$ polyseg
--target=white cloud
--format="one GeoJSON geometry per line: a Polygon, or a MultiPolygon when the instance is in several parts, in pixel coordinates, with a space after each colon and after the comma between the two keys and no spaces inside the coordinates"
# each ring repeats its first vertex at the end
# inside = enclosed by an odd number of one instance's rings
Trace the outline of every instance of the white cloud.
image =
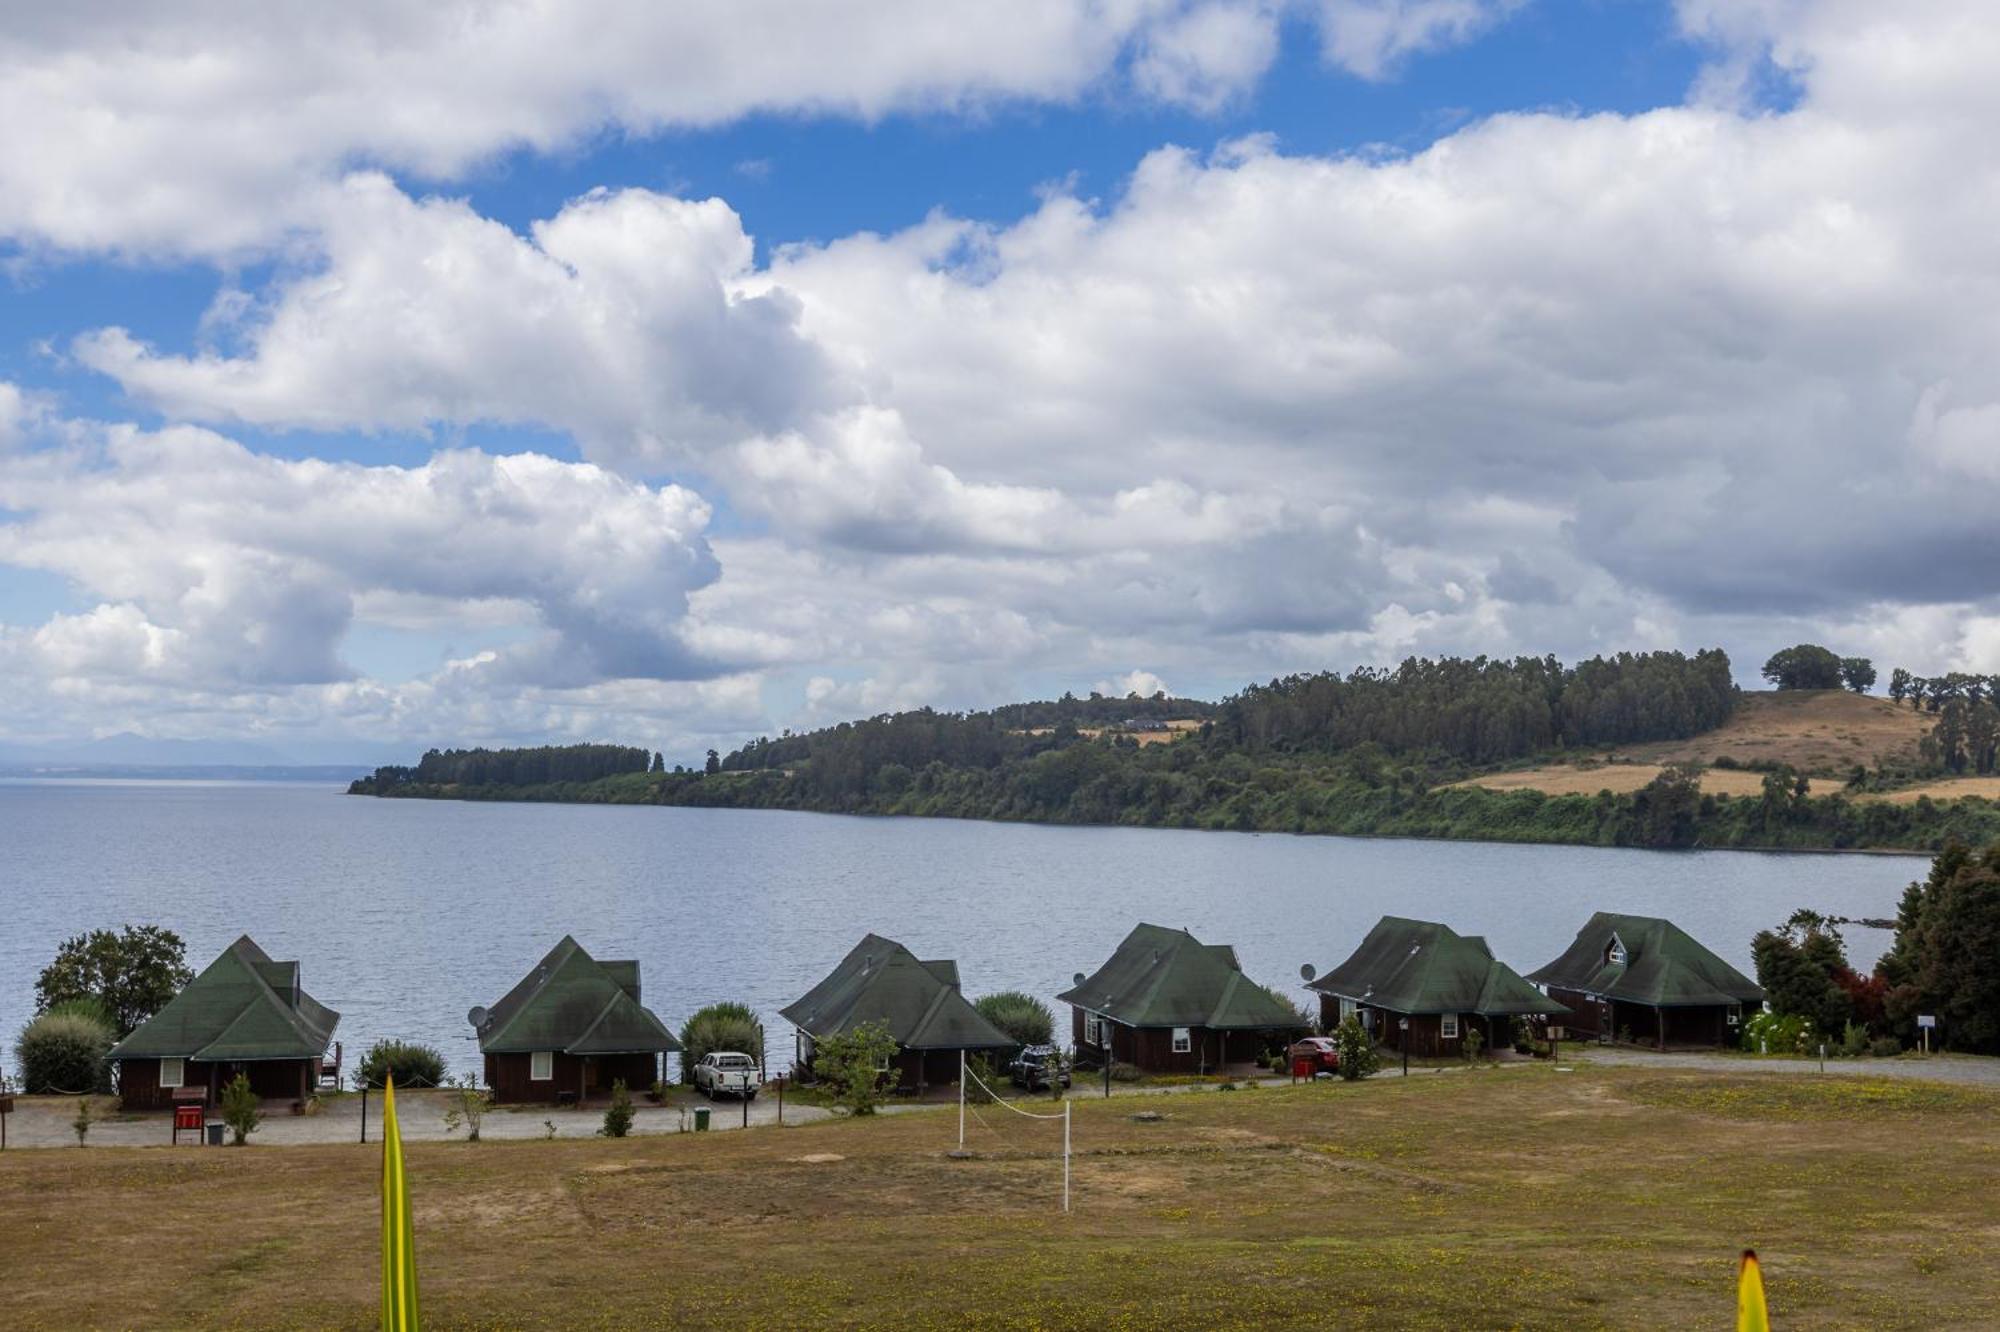
{"type": "Polygon", "coordinates": [[[704,678],[724,670],[683,639],[687,596],[717,576],[704,533],[710,509],[691,491],[628,482],[598,468],[529,454],[496,457],[468,450],[441,451],[419,467],[362,466],[264,457],[209,431],[180,426],[157,432],[68,422],[69,443],[0,460],[0,506],[20,515],[0,528],[0,561],[61,574],[97,605],[86,613],[59,615],[13,642],[47,673],[189,688],[220,681],[250,686],[309,685],[353,680],[340,648],[359,606],[379,597],[518,606],[542,628],[543,636],[496,654],[482,670],[523,686],[588,685],[604,680],[704,678]]]}
{"type": "Polygon", "coordinates": [[[0,37],[0,121],[16,130],[0,139],[0,234],[65,250],[218,255],[268,247],[290,230],[317,228],[319,191],[357,163],[437,182],[457,180],[509,150],[564,151],[600,133],[712,127],[764,112],[873,120],[904,112],[966,115],[1013,102],[1068,104],[1124,85],[1123,67],[1141,50],[1140,94],[1206,105],[1231,97],[1268,65],[1268,17],[1212,0],[876,0],[863,6],[804,0],[682,0],[674,5],[588,0],[552,5],[499,0],[443,0],[417,5],[371,0],[332,6],[285,0],[245,8],[209,0],[166,6],[112,0],[15,14],[0,37]]]}
{"type": "Polygon", "coordinates": [[[1143,698],[1149,698],[1158,693],[1172,693],[1165,681],[1151,672],[1135,669],[1113,679],[1099,682],[1093,691],[1108,697],[1124,698],[1136,695],[1143,698]]]}
{"type": "Polygon", "coordinates": [[[1388,77],[1412,55],[1464,44],[1522,7],[1527,0],[1317,0],[1323,54],[1327,62],[1365,79],[1378,80],[1388,77]]]}

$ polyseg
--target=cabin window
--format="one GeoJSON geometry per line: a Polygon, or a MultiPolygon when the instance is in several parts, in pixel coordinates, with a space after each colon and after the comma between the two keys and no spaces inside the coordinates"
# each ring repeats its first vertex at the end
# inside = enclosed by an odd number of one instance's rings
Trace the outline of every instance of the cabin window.
{"type": "Polygon", "coordinates": [[[1342,997],[1339,1001],[1339,1017],[1343,1022],[1355,1016],[1357,1005],[1353,1000],[1342,997]]]}
{"type": "Polygon", "coordinates": [[[1627,953],[1625,947],[1620,939],[1614,934],[1607,950],[1606,958],[1608,963],[1612,965],[1624,965],[1627,960],[1627,953]]]}
{"type": "Polygon", "coordinates": [[[1184,1027],[1177,1027],[1172,1030],[1172,1051],[1176,1053],[1185,1053],[1191,1051],[1191,1029],[1184,1027]]]}
{"type": "Polygon", "coordinates": [[[159,1088],[164,1089],[178,1089],[184,1087],[185,1075],[185,1060],[181,1058],[164,1058],[159,1061],[159,1088]]]}
{"type": "Polygon", "coordinates": [[[1727,1012],[1727,1024],[1732,1027],[1740,1024],[1740,1009],[1732,1008],[1727,1012]]]}
{"type": "Polygon", "coordinates": [[[1104,1019],[1094,1014],[1087,1014],[1084,1023],[1084,1039],[1086,1043],[1102,1047],[1105,1043],[1104,1034],[1104,1019]]]}
{"type": "Polygon", "coordinates": [[[553,1079],[553,1056],[551,1051],[536,1051],[531,1054],[530,1081],[547,1081],[553,1079]]]}
{"type": "Polygon", "coordinates": [[[890,1071],[891,1063],[891,1056],[886,1053],[877,1057],[875,1065],[875,1068],[878,1073],[886,1073],[890,1071]]]}
{"type": "Polygon", "coordinates": [[[1459,1016],[1455,1014],[1445,1014],[1441,1016],[1441,1024],[1440,1033],[1442,1038],[1448,1040],[1457,1039],[1460,1034],[1459,1016]]]}

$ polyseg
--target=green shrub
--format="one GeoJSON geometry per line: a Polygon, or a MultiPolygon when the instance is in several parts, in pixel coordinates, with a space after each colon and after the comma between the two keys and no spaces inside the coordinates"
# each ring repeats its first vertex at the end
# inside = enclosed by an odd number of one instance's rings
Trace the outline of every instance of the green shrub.
{"type": "Polygon", "coordinates": [[[256,1130],[262,1119],[259,1099],[245,1074],[239,1074],[223,1088],[218,1102],[223,1121],[231,1129],[233,1145],[244,1145],[249,1134],[256,1130]]]}
{"type": "Polygon", "coordinates": [[[1894,1037],[1885,1036],[1876,1038],[1870,1042],[1869,1052],[1872,1056],[1885,1058],[1896,1057],[1903,1053],[1902,1043],[1894,1037]]]}
{"type": "Polygon", "coordinates": [[[374,1043],[363,1055],[355,1075],[359,1086],[380,1088],[391,1074],[398,1088],[439,1087],[447,1082],[442,1054],[433,1047],[422,1044],[383,1039],[374,1043]]]}
{"type": "Polygon", "coordinates": [[[611,1101],[604,1114],[601,1135],[612,1138],[622,1138],[628,1135],[634,1118],[634,1107],[625,1082],[621,1079],[614,1081],[611,1101]]]}
{"type": "Polygon", "coordinates": [[[748,1005],[732,1002],[722,1002],[706,1006],[690,1016],[681,1029],[680,1038],[684,1048],[680,1056],[680,1079],[683,1084],[693,1085],[693,1068],[707,1055],[716,1052],[738,1052],[750,1055],[761,1067],[764,1055],[763,1030],[755,1012],[748,1005]]]}
{"type": "Polygon", "coordinates": [[[1109,1076],[1113,1082],[1124,1083],[1136,1083],[1142,1081],[1144,1077],[1143,1071],[1136,1066],[1129,1063],[1123,1063],[1114,1061],[1111,1066],[1109,1076]]]}
{"type": "Polygon", "coordinates": [[[1050,1008],[1043,1002],[1023,992],[1009,991],[982,996],[973,1006],[1004,1034],[1021,1046],[1051,1044],[1054,1036],[1054,1020],[1050,1008]]]}
{"type": "Polygon", "coordinates": [[[1350,1016],[1337,1027],[1334,1035],[1339,1057],[1339,1072],[1344,1080],[1357,1080],[1373,1073],[1379,1068],[1379,1056],[1366,1029],[1362,1027],[1357,1017],[1350,1016]]]}
{"type": "Polygon", "coordinates": [[[1850,1020],[1845,1024],[1841,1040],[1835,1052],[1845,1057],[1861,1057],[1869,1051],[1870,1039],[1866,1028],[1850,1020]]]}
{"type": "Polygon", "coordinates": [[[484,1114],[491,1104],[491,1092],[479,1086],[476,1077],[469,1073],[449,1084],[450,1090],[443,1120],[447,1133],[453,1133],[463,1124],[468,1130],[468,1141],[476,1142],[480,1140],[484,1114]]]}
{"type": "Polygon", "coordinates": [[[895,1075],[883,1072],[882,1064],[893,1059],[899,1047],[885,1023],[871,1021],[817,1042],[812,1067],[816,1076],[826,1084],[835,1103],[857,1116],[873,1114],[886,1097],[884,1082],[895,1075]]]}
{"type": "Polygon", "coordinates": [[[1795,1014],[1782,1015],[1768,1012],[1761,1012],[1749,1018],[1743,1025],[1742,1046],[1748,1053],[1803,1054],[1814,1048],[1815,1042],[1812,1024],[1809,1019],[1795,1014]]]}
{"type": "Polygon", "coordinates": [[[103,1092],[109,1090],[109,1065],[105,1057],[116,1040],[113,1027],[95,1017],[79,1012],[48,1012],[30,1021],[22,1030],[15,1049],[22,1073],[24,1091],[30,1094],[103,1092]]]}
{"type": "Polygon", "coordinates": [[[1469,1063],[1477,1061],[1481,1053],[1484,1041],[1483,1033],[1477,1028],[1468,1026],[1461,1037],[1460,1046],[1462,1058],[1469,1063]]]}

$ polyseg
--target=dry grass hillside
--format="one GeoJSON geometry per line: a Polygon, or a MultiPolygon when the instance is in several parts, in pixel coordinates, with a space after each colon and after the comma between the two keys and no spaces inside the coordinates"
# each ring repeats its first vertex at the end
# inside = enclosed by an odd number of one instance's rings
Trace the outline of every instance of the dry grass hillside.
{"type": "MultiPolygon", "coordinates": [[[[1734,716],[1724,726],[1689,739],[1621,747],[1582,764],[1556,764],[1484,775],[1464,783],[1496,790],[1536,789],[1551,795],[1629,793],[1647,785],[1667,763],[1686,762],[1703,766],[1702,790],[1714,795],[1759,795],[1763,778],[1761,771],[1713,768],[1718,759],[1729,758],[1740,764],[1784,764],[1815,776],[1814,795],[1838,788],[1856,765],[1875,768],[1913,763],[1935,717],[1882,699],[1839,691],[1772,691],[1746,693],[1734,716]]],[[[1990,779],[1967,778],[1930,783],[1921,790],[1938,801],[1974,794],[1993,798],[1997,785],[1990,779]]],[[[1881,798],[1915,800],[1917,790],[1881,798]]]]}
{"type": "Polygon", "coordinates": [[[1724,755],[1743,763],[1778,762],[1811,774],[1843,777],[1858,764],[1872,768],[1916,761],[1918,745],[1935,717],[1884,699],[1838,691],[1780,691],[1747,693],[1732,718],[1721,727],[1689,739],[1625,747],[1618,751],[1619,758],[1648,763],[1693,762],[1708,766],[1724,755]]]}

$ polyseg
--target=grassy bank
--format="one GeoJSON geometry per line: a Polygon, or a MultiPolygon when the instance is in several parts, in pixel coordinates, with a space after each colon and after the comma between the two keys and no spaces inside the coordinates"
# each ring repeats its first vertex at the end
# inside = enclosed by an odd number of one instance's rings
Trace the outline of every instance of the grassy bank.
{"type": "MultiPolygon", "coordinates": [[[[1533,1067],[1368,1082],[1076,1103],[1075,1213],[1062,1215],[1055,1129],[991,1111],[971,1128],[977,1160],[949,1160],[956,1120],[948,1110],[740,1134],[546,1143],[414,1144],[409,1152],[429,1327],[684,1325],[1123,1329],[1190,1326],[1653,1328],[1727,1326],[1736,1249],[1752,1243],[1764,1254],[1782,1327],[1988,1327],[2000,1318],[2000,1237],[1991,1200],[2000,1184],[2000,1096],[1926,1084],[1533,1067]]],[[[9,1321],[27,1328],[147,1324],[366,1328],[376,1316],[376,1148],[66,1150],[0,1157],[9,1321]]]]}

